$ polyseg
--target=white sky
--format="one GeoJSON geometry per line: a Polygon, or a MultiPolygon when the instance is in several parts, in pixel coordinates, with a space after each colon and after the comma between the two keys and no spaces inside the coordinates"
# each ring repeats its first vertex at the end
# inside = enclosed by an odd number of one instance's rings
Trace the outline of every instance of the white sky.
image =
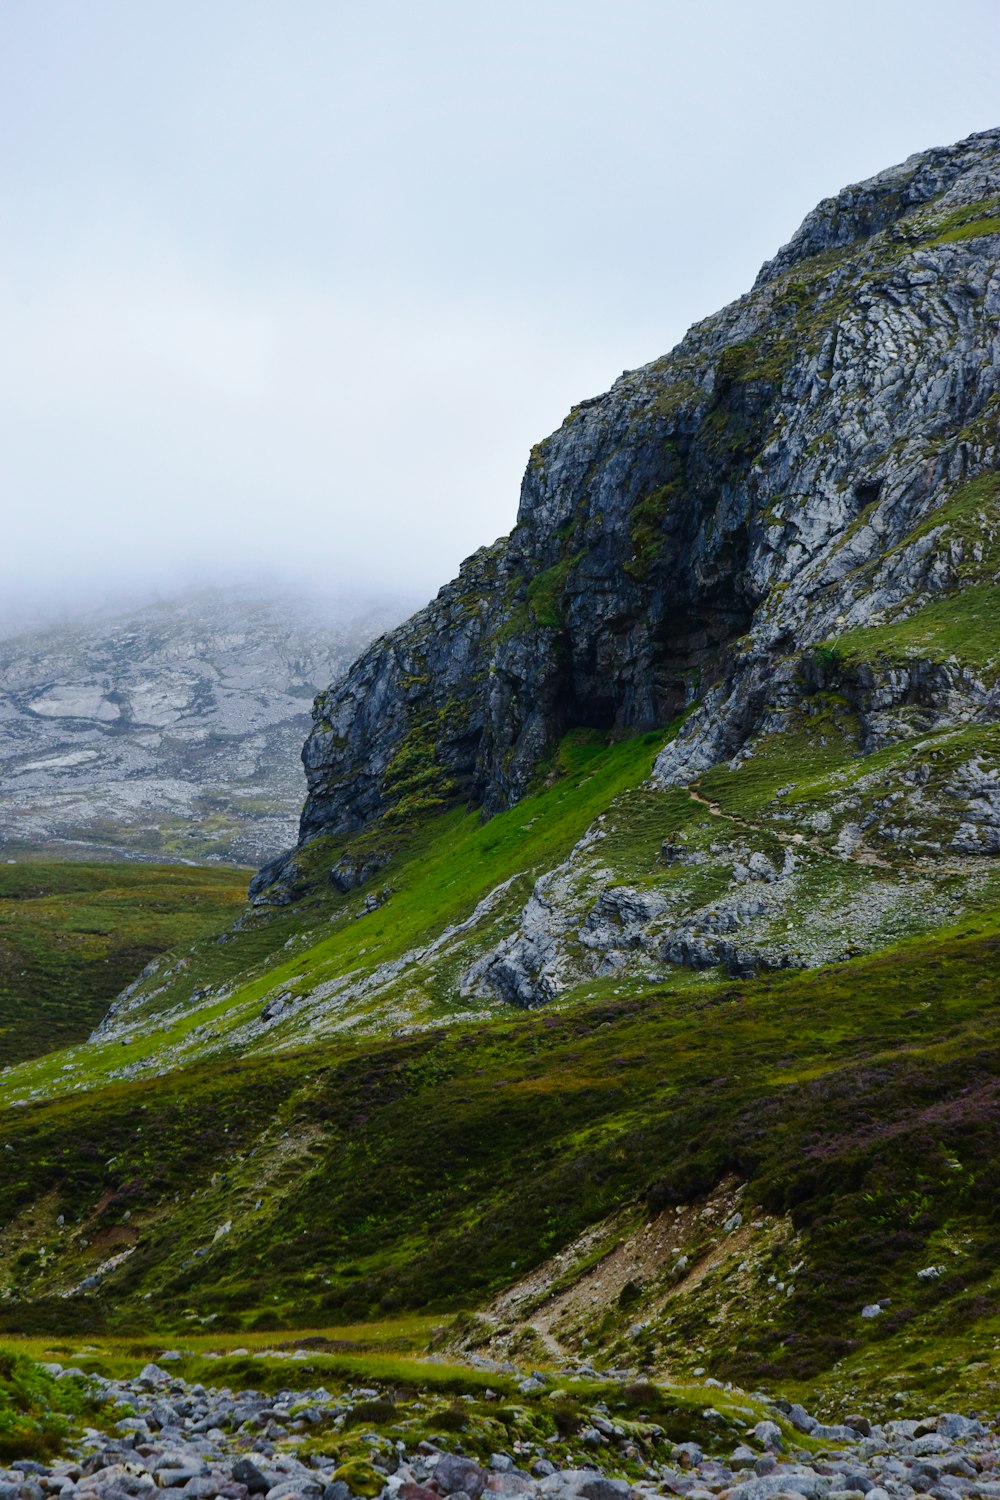
{"type": "Polygon", "coordinates": [[[990,0],[717,0],[85,0],[0,0],[0,603],[46,606],[269,570],[328,583],[427,596],[454,573],[460,558],[512,526],[527,452],[579,400],[672,346],[690,324],[739,294],[817,200],[914,152],[1000,123],[1000,8],[990,0]]]}

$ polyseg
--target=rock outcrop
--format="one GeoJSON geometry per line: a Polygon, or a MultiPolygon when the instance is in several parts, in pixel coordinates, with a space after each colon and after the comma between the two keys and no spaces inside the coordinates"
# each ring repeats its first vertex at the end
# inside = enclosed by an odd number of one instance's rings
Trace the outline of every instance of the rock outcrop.
{"type": "MultiPolygon", "coordinates": [[[[858,714],[869,746],[892,737],[895,712],[918,704],[926,714],[989,721],[1000,705],[995,681],[930,657],[908,667],[841,661],[834,643],[852,630],[897,622],[937,599],[996,580],[998,395],[1000,391],[1000,130],[918,156],[821,204],[760,274],[752,292],[691,330],[672,354],[620,377],[606,394],[575,406],[558,431],[531,451],[512,535],[474,555],[430,605],[362,655],[345,677],[319,696],[303,756],[309,787],[299,838],[346,833],[462,800],[491,815],[521,798],[567,728],[584,725],[615,732],[662,725],[693,709],[657,766],[661,784],[682,784],[774,726],[805,693],[834,686],[858,714]]],[[[990,847],[994,793],[987,783],[969,827],[978,848],[990,847]]]]}

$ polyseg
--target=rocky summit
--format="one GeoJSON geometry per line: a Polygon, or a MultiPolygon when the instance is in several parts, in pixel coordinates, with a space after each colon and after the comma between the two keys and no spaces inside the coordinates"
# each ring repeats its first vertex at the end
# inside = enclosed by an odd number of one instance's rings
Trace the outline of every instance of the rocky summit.
{"type": "MultiPolygon", "coordinates": [[[[985,659],[952,659],[945,623],[962,592],[981,589],[982,607],[996,609],[997,429],[1000,382],[1000,132],[986,132],[951,148],[929,151],[821,203],[740,300],[694,327],[672,354],[621,376],[605,395],[581,402],[530,456],[512,535],[474,555],[428,607],[361,656],[344,679],[319,696],[304,757],[309,786],[301,837],[357,831],[384,813],[469,801],[491,814],[516,802],[567,729],[583,725],[619,733],[686,720],[655,769],[658,783],[669,786],[752,748],[821,693],[835,691],[856,718],[862,747],[881,746],[911,729],[993,720],[1000,701],[985,659]],[[837,656],[838,643],[875,628],[929,647],[904,666],[876,657],[861,667],[837,656]]],[[[965,846],[1000,851],[1000,823],[971,787],[965,846]]]]}
{"type": "Polygon", "coordinates": [[[998,771],[1000,515],[997,438],[1000,413],[1000,132],[985,132],[953,147],[926,152],[819,205],[743,298],[693,328],[672,354],[621,376],[604,396],[582,402],[530,456],[512,535],[474,555],[429,606],[371,648],[317,700],[303,756],[309,786],[297,850],[261,871],[251,893],[261,902],[289,900],[321,841],[363,835],[366,855],[332,876],[359,885],[378,869],[396,828],[458,804],[494,817],[542,785],[569,730],[617,738],[656,728],[667,731],[648,783],[665,793],[680,788],[716,818],[714,840],[677,829],[660,798],[666,874],[616,858],[609,835],[622,819],[595,820],[573,858],[546,873],[503,936],[464,966],[462,995],[541,1004],[592,974],[726,963],[733,973],[837,959],[879,944],[890,930],[953,914],[959,885],[979,887],[1000,847],[998,771]],[[727,876],[726,891],[690,877],[695,864],[727,876]]]}

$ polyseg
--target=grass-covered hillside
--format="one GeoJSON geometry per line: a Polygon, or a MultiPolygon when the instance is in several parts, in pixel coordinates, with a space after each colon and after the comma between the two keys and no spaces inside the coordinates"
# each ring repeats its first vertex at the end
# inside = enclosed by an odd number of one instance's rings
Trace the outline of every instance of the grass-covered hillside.
{"type": "Polygon", "coordinates": [[[22,860],[0,864],[0,1066],[50,1052],[84,1040],[105,1014],[114,997],[151,960],[170,948],[189,947],[194,941],[231,924],[245,901],[247,872],[224,867],[114,865],[22,860]]]}
{"type": "Polygon", "coordinates": [[[939,1392],[957,1380],[987,1397],[995,1375],[1000,1135],[1000,1054],[991,1042],[1000,1003],[1000,933],[986,917],[945,935],[815,973],[711,983],[685,995],[652,990],[533,1016],[210,1064],[9,1113],[3,1124],[3,1280],[6,1329],[171,1329],[181,1336],[206,1327],[303,1328],[409,1311],[480,1314],[459,1323],[456,1339],[542,1361],[592,1349],[652,1371],[688,1377],[698,1367],[748,1383],[839,1382],[878,1387],[891,1369],[896,1387],[939,1392]],[[532,1296],[496,1298],[548,1260],[532,1296]],[[575,1286],[576,1300],[551,1321],[552,1298],[575,1286]],[[604,1266],[615,1295],[597,1294],[604,1266]],[[623,1252],[632,1274],[614,1277],[623,1252]]]}

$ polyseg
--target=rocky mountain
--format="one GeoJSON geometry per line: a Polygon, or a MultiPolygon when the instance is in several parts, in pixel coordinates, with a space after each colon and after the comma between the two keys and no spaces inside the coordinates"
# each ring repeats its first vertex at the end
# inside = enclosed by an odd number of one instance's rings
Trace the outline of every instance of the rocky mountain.
{"type": "Polygon", "coordinates": [[[997,472],[1000,407],[1000,133],[919,155],[819,206],[740,300],[694,328],[671,355],[621,377],[606,395],[583,403],[531,454],[512,536],[475,555],[427,608],[363,654],[347,675],[318,698],[304,755],[309,787],[297,852],[263,871],[254,884],[257,901],[287,900],[316,840],[390,829],[458,803],[492,815],[519,802],[544,773],[563,734],[581,726],[613,737],[673,724],[651,777],[659,789],[683,788],[717,814],[707,791],[728,778],[744,816],[716,822],[714,843],[663,854],[668,873],[635,881],[608,857],[607,829],[596,823],[571,861],[546,873],[504,938],[477,956],[460,977],[463,995],[536,1004],[617,966],[659,977],[670,963],[706,968],[723,961],[735,972],[831,959],[881,942],[887,930],[952,911],[955,881],[982,882],[1000,845],[1000,789],[997,764],[1000,477],[997,472]],[[693,887],[679,876],[695,862],[704,867],[693,887]],[[808,800],[799,783],[805,763],[812,775],[808,800]]]}
{"type": "MultiPolygon", "coordinates": [[[[919,699],[928,724],[960,710],[985,723],[999,701],[970,666],[956,671],[941,662],[943,625],[932,632],[931,649],[916,672],[837,673],[802,659],[806,650],[876,626],[892,630],[919,610],[995,580],[999,282],[995,249],[1000,217],[997,132],[917,157],[820,205],[762,272],[750,294],[693,328],[671,355],[620,377],[605,395],[582,402],[530,457],[512,536],[475,555],[426,610],[363,655],[348,676],[319,698],[305,757],[310,792],[301,834],[353,832],[390,810],[471,801],[489,813],[514,805],[566,730],[581,724],[616,733],[664,725],[693,706],[695,710],[656,770],[660,785],[675,784],[739,752],[832,683],[843,688],[866,745],[886,740],[900,711],[919,699]]],[[[1000,847],[997,825],[975,821],[982,849],[1000,847]]]]}
{"type": "Polygon", "coordinates": [[[917,1415],[921,1397],[997,1406],[1000,1152],[1000,460],[1000,130],[918,156],[821,204],[743,298],[691,330],[676,350],[580,405],[530,456],[513,534],[475,555],[426,608],[370,647],[317,701],[304,755],[309,790],[296,847],[264,866],[233,926],[150,961],[84,1043],[10,1066],[0,1076],[0,1136],[13,1170],[0,1180],[0,1325],[57,1330],[148,1327],[304,1328],[430,1313],[453,1320],[440,1338],[467,1360],[547,1364],[600,1357],[635,1372],[785,1385],[848,1411],[860,1392],[917,1415]]]}
{"type": "Polygon", "coordinates": [[[403,612],[391,603],[320,608],[290,594],[252,598],[237,589],[191,593],[118,615],[98,615],[0,639],[0,848],[12,856],[27,849],[81,856],[113,852],[141,858],[208,858],[257,865],[289,840],[303,798],[295,761],[317,687],[343,671],[361,647],[403,612]]]}

